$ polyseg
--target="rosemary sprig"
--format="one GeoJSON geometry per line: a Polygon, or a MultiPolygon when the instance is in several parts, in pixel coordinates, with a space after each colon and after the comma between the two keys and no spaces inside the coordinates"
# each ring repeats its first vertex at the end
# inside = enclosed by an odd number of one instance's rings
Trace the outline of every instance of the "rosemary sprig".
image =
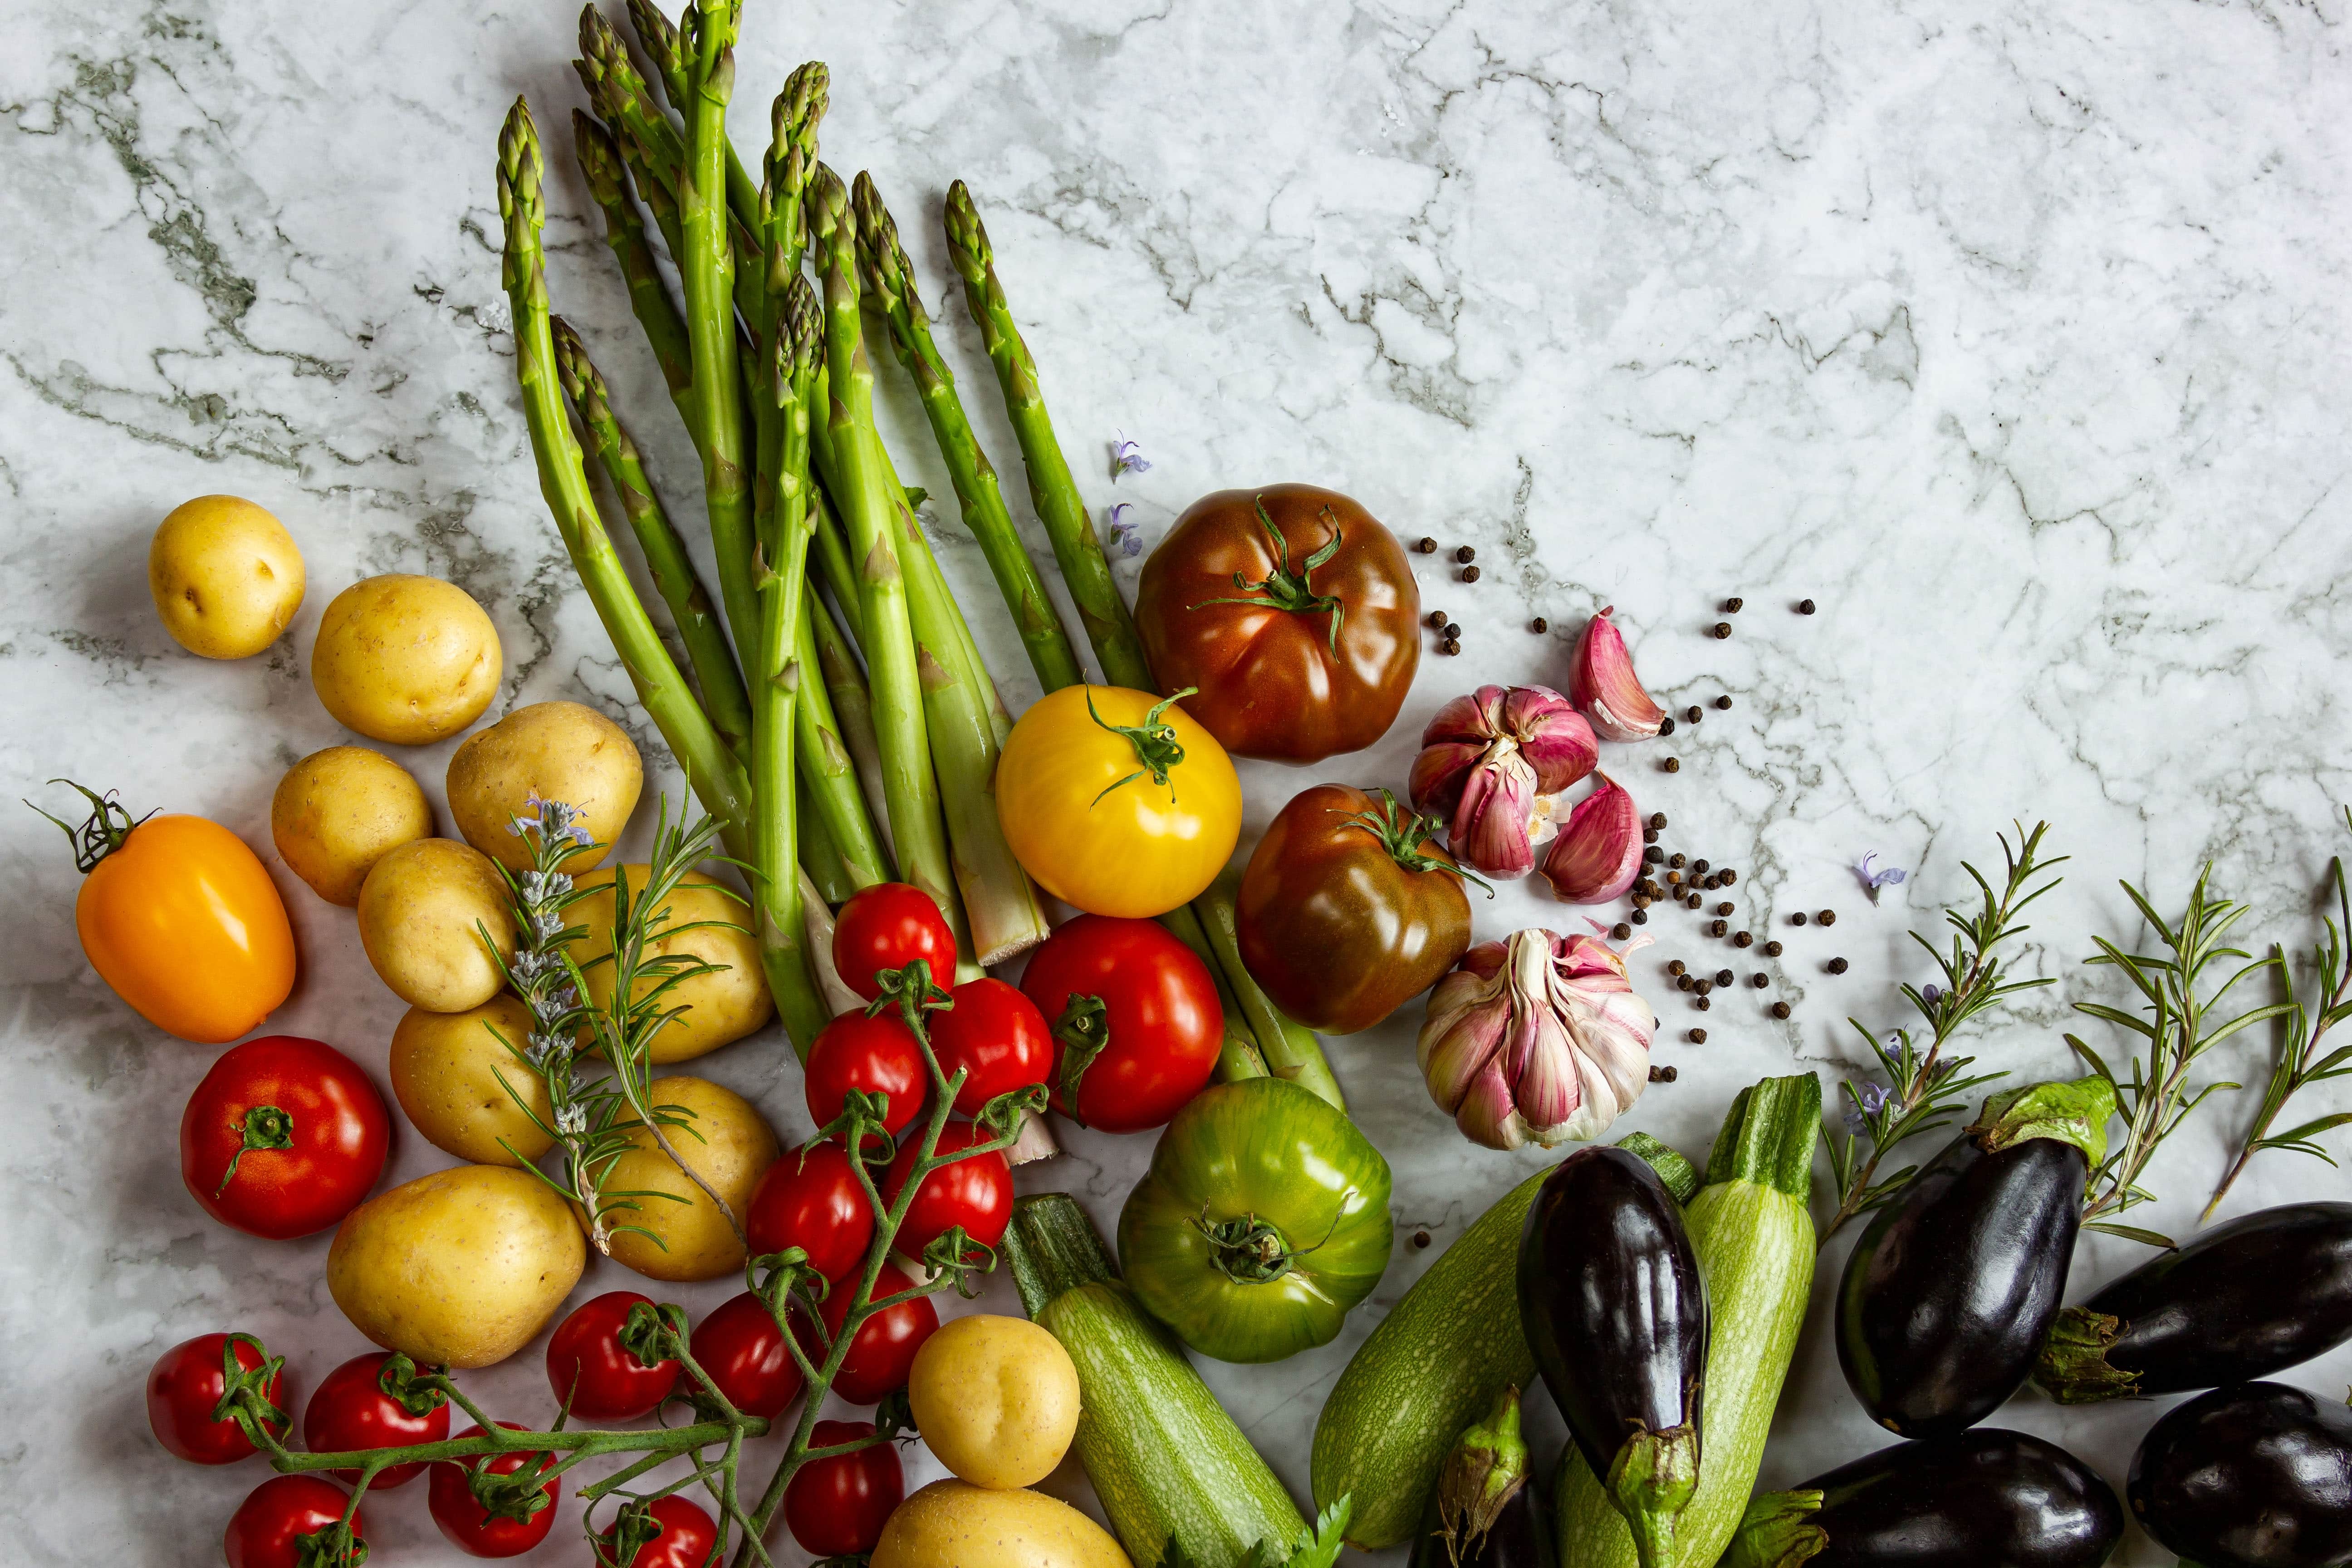
{"type": "Polygon", "coordinates": [[[2084,1212],[2084,1226],[2168,1248],[2175,1244],[2161,1234],[2118,1223],[2112,1217],[2153,1198],[2141,1178],[2156,1150],[2211,1095],[2241,1086],[2219,1079],[2191,1089],[2189,1077],[2199,1059],[2239,1030],[2289,1011],[2293,1004],[2282,1003],[2253,1008],[2210,1027],[2206,1021],[2242,980],[2270,966],[2268,960],[2249,961],[2207,994],[2209,973],[2222,960],[2248,960],[2246,951],[2226,945],[2227,933],[2248,911],[2248,905],[2210,895],[2210,863],[2199,876],[2181,917],[2168,924],[2129,882],[2120,884],[2166,950],[2161,955],[2128,952],[2104,938],[2095,938],[2101,952],[2085,962],[2121,968],[2142,995],[2145,1017],[2096,1003],[2076,1003],[2076,1010],[2106,1021],[2138,1037],[2127,1084],[2082,1038],[2067,1034],[2069,1047],[2114,1088],[2127,1131],[2089,1178],[2084,1212]]]}
{"type": "Polygon", "coordinates": [[[1948,909],[1945,918],[1955,932],[1946,952],[1915,931],[1910,934],[1935,960],[1944,978],[1940,984],[1902,985],[1903,993],[1926,1023],[1927,1042],[1923,1049],[1909,1028],[1892,1031],[1895,1046],[1891,1052],[1873,1030],[1850,1018],[1879,1063],[1887,1082],[1867,1079],[1843,1085],[1850,1105],[1842,1117],[1846,1134],[1841,1142],[1825,1110],[1822,1133],[1840,1205],[1819,1236],[1823,1243],[1847,1222],[1885,1204],[1916,1169],[1907,1165],[1886,1178],[1875,1179],[1880,1162],[1898,1144],[1947,1125],[1976,1089],[2007,1073],[1967,1074],[1974,1058],[1947,1058],[1945,1047],[1963,1024],[2013,994],[2054,983],[2052,978],[2009,980],[1995,949],[2031,929],[2018,918],[2030,904],[2059,884],[2060,877],[2027,886],[2068,857],[2041,858],[2041,845],[2050,825],[2042,821],[2029,832],[2017,823],[2018,843],[2000,835],[2006,868],[1999,891],[1970,863],[1962,867],[1982,893],[1982,910],[1971,917],[1948,909]]]}
{"type": "MultiPolygon", "coordinates": [[[[2320,1043],[2330,1028],[2352,1015],[2352,962],[2347,962],[2346,944],[2352,929],[2352,897],[2342,856],[2332,858],[2329,871],[2337,907],[2336,915],[2324,919],[2326,936],[2313,949],[2314,983],[2309,1005],[2294,1000],[2294,978],[2285,947],[2273,943],[2268,963],[2291,1004],[2264,1096],[2242,1146],[2219,1184],[2200,1220],[2209,1221],[2256,1152],[2269,1148],[2306,1153],[2335,1165],[2336,1160],[2314,1141],[2319,1134],[2352,1122],[2352,1111],[2326,1114],[2277,1135],[2269,1131],[2291,1098],[2307,1085],[2352,1074],[2352,1046],[2342,1047],[2321,1058],[2320,1043]]],[[[2345,808],[2347,826],[2352,829],[2352,807],[2345,808]]]]}

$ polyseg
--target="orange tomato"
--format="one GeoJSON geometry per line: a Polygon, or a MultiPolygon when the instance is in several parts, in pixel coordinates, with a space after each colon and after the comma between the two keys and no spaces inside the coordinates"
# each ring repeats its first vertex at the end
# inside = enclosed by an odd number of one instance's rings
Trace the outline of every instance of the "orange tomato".
{"type": "Polygon", "coordinates": [[[152,1024],[183,1039],[213,1045],[236,1040],[259,1025],[289,994],[296,972],[295,948],[288,917],[277,888],[255,853],[232,832],[209,820],[188,815],[162,815],[135,823],[109,800],[74,837],[86,878],[76,902],[77,929],[87,957],[117,994],[152,1024]]]}

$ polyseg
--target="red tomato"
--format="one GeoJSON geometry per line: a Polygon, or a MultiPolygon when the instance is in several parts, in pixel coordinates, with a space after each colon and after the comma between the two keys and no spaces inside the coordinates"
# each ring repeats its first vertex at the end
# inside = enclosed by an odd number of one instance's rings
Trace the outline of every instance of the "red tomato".
{"type": "Polygon", "coordinates": [[[573,1418],[596,1421],[636,1419],[653,1412],[670,1393],[681,1370],[677,1362],[667,1358],[649,1366],[619,1342],[634,1307],[654,1304],[643,1294],[623,1290],[596,1296],[570,1313],[551,1336],[547,1352],[547,1373],[560,1406],[567,1401],[573,1418]]]}
{"type": "MultiPolygon", "coordinates": [[[[772,1312],[761,1297],[745,1290],[713,1309],[693,1331],[688,1342],[692,1356],[718,1391],[741,1411],[773,1420],[801,1392],[803,1378],[772,1312]]],[[[838,1296],[845,1300],[849,1292],[845,1289],[838,1296]]]]}
{"type": "MultiPolygon", "coordinates": [[[[1075,998],[1099,999],[1107,1044],[1082,1073],[1075,1114],[1081,1124],[1112,1132],[1134,1131],[1162,1125],[1208,1082],[1223,1045],[1223,1019],[1214,981],[1200,958],[1153,921],[1084,915],[1061,925],[1032,955],[1021,988],[1048,1021],[1059,1026],[1075,998]]],[[[1066,1045],[1056,1037],[1053,1079],[1055,1108],[1072,1114],[1064,1078],[1066,1045]]]]}
{"type": "Polygon", "coordinates": [[[872,1239],[875,1215],[842,1144],[830,1140],[800,1152],[787,1152],[767,1169],[749,1203],[745,1222],[751,1254],[757,1257],[799,1246],[808,1256],[811,1266],[827,1280],[838,1282],[862,1264],[872,1239]]]}
{"type": "MultiPolygon", "coordinates": [[[[928,1245],[952,1226],[961,1225],[971,1240],[993,1248],[1009,1224],[1014,1192],[1009,1165],[1002,1151],[993,1151],[960,1161],[928,1174],[909,1205],[893,1246],[908,1258],[919,1258],[928,1245]]],[[[937,1151],[944,1155],[990,1141],[992,1134],[970,1121],[951,1121],[942,1130],[937,1151]]],[[[894,1204],[912,1172],[919,1151],[919,1141],[909,1138],[901,1147],[887,1173],[885,1200],[894,1204]]]]}
{"type": "MultiPolygon", "coordinates": [[[[867,1318],[858,1330],[836,1375],[832,1392],[852,1405],[872,1405],[907,1384],[915,1354],[940,1325],[936,1308],[929,1297],[920,1297],[867,1318]]],[[[824,1304],[823,1316],[828,1333],[838,1337],[855,1290],[846,1287],[835,1290],[824,1304]]],[[[913,1288],[913,1281],[891,1264],[884,1264],[873,1290],[877,1300],[913,1288]]]]}
{"type": "Polygon", "coordinates": [[[250,1235],[289,1240],[332,1226],[365,1198],[383,1172],[389,1148],[390,1125],[383,1100],[363,1070],[333,1047],[313,1039],[278,1035],[249,1041],[223,1053],[190,1098],[180,1127],[181,1173],[191,1195],[216,1220],[250,1235]]]}
{"type": "MultiPolygon", "coordinates": [[[[886,1441],[851,1454],[805,1463],[788,1485],[782,1507],[794,1541],[805,1551],[822,1559],[870,1554],[879,1542],[884,1523],[904,1496],[902,1467],[893,1445],[886,1441]]],[[[812,1432],[811,1448],[829,1447],[873,1436],[872,1422],[819,1421],[812,1432]]]]}
{"type": "MultiPolygon", "coordinates": [[[[234,1513],[224,1534],[223,1548],[228,1568],[302,1568],[302,1541],[339,1523],[351,1500],[343,1489],[314,1474],[275,1476],[254,1489],[234,1513]]],[[[353,1537],[364,1542],[363,1515],[355,1511],[351,1521],[353,1537]]]]}
{"type": "MultiPolygon", "coordinates": [[[[450,1429],[449,1405],[444,1397],[422,1414],[415,1413],[384,1390],[380,1376],[391,1352],[373,1352],[350,1359],[331,1371],[310,1398],[303,1415],[303,1446],[313,1454],[400,1447],[445,1439],[450,1429]]],[[[423,1462],[395,1465],[379,1471],[370,1485],[373,1491],[403,1486],[424,1470],[423,1462]]],[[[358,1470],[326,1472],[347,1483],[356,1483],[358,1470]]]]}
{"type": "MultiPolygon", "coordinates": [[[[559,1479],[550,1479],[541,1489],[549,1501],[523,1520],[491,1515],[476,1497],[469,1482],[470,1472],[478,1468],[494,1475],[512,1474],[530,1464],[535,1475],[553,1464],[552,1455],[520,1451],[466,1460],[440,1460],[431,1465],[428,1485],[428,1510],[445,1539],[471,1556],[499,1558],[518,1555],[539,1545],[550,1533],[557,1513],[556,1500],[559,1479]]],[[[461,1438],[480,1435],[483,1429],[477,1425],[457,1435],[461,1438]]],[[[511,1430],[523,1430],[516,1423],[502,1422],[499,1425],[511,1430]]]]}
{"type": "MultiPolygon", "coordinates": [[[[208,1465],[230,1464],[257,1451],[235,1419],[215,1420],[213,1416],[226,1387],[224,1351],[230,1342],[226,1333],[210,1333],[187,1341],[167,1351],[152,1368],[146,1385],[147,1411],[155,1436],[168,1451],[184,1459],[208,1465]]],[[[266,1358],[251,1339],[239,1339],[234,1347],[237,1365],[248,1371],[260,1369],[266,1358]]],[[[284,1409],[285,1384],[282,1370],[267,1384],[266,1394],[270,1403],[284,1409]]],[[[284,1426],[275,1428],[282,1438],[284,1426]]]]}
{"type": "Polygon", "coordinates": [[[707,1512],[683,1497],[674,1494],[655,1500],[644,1511],[658,1532],[640,1544],[625,1558],[619,1556],[620,1521],[600,1534],[599,1568],[610,1563],[611,1568],[706,1568],[718,1542],[716,1526],[707,1512]]]}
{"type": "Polygon", "coordinates": [[[953,982],[958,956],[953,933],[937,902],[920,889],[908,884],[885,883],[861,889],[842,906],[835,918],[833,953],[835,969],[851,990],[870,1002],[884,994],[876,978],[877,971],[902,968],[918,959],[927,963],[932,981],[943,988],[953,982]]]}
{"type": "Polygon", "coordinates": [[[942,1071],[950,1079],[960,1068],[968,1069],[968,1077],[954,1101],[957,1111],[974,1118],[990,1100],[1046,1079],[1052,1068],[1055,1044],[1045,1016],[1019,989],[992,977],[982,977],[953,988],[953,1007],[928,1015],[927,1027],[942,1071]]]}
{"type": "Polygon", "coordinates": [[[888,1098],[887,1129],[895,1136],[921,1113],[928,1093],[928,1072],[918,1040],[901,1018],[886,1015],[873,1017],[860,1013],[838,1016],[820,1032],[804,1068],[804,1092],[808,1110],[817,1127],[824,1128],[840,1115],[849,1089],[883,1092],[888,1098]]]}

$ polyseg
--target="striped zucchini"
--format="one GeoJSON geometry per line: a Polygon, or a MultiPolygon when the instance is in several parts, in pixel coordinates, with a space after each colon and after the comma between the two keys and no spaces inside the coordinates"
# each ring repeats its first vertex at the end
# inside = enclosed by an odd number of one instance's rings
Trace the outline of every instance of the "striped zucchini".
{"type": "MultiPolygon", "coordinates": [[[[1806,1204],[1821,1112],[1820,1082],[1809,1074],[1765,1080],[1738,1096],[1709,1157],[1707,1182],[1686,1209],[1685,1226],[1707,1286],[1713,1324],[1701,1420],[1700,1474],[1696,1496],[1679,1519],[1666,1568],[1714,1568],[1741,1522],[1756,1478],[1774,1411],[1806,1311],[1815,1258],[1815,1230],[1806,1204]]],[[[1558,1513],[1559,1561],[1581,1568],[1637,1568],[1633,1534],[1572,1444],[1561,1466],[1558,1513]]]]}
{"type": "Polygon", "coordinates": [[[1154,1568],[1175,1551],[1193,1568],[1244,1568],[1263,1542],[1269,1561],[1284,1561],[1307,1528],[1293,1500],[1186,1358],[1176,1337],[1136,1301],[1086,1214],[1066,1194],[1046,1194],[1019,1198],[1003,1244],[1026,1310],[1068,1351],[1078,1374],[1083,1405],[1074,1444],[1107,1515],[1137,1568],[1154,1568]]]}
{"type": "MultiPolygon", "coordinates": [[[[1521,1331],[1516,1285],[1520,1229],[1549,1166],[1509,1191],[1456,1240],[1378,1326],[1343,1371],[1318,1419],[1311,1457],[1311,1486],[1318,1509],[1353,1495],[1348,1543],[1369,1552],[1402,1543],[1413,1536],[1447,1454],[1464,1430],[1492,1409],[1506,1387],[1528,1388],[1537,1372],[1521,1331]]],[[[1697,1184],[1697,1173],[1682,1156],[1643,1133],[1622,1142],[1650,1163],[1679,1199],[1688,1199],[1697,1184]]]]}

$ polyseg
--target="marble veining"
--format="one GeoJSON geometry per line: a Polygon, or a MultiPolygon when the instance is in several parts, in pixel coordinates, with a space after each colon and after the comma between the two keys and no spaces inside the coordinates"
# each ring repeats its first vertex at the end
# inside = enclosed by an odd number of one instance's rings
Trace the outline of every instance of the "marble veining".
{"type": "MultiPolygon", "coordinates": [[[[1634,971],[1664,1015],[1657,1059],[1678,1068],[1626,1121],[1696,1152],[1738,1086],[1801,1063],[1845,1079],[1923,969],[1916,946],[2012,820],[2047,818],[2069,864],[2016,962],[2058,981],[1972,1031],[1965,1048],[2022,1075],[2064,1071],[2074,1002],[2114,994],[2090,939],[2141,937],[2118,878],[2175,906],[2201,865],[2252,907],[2246,945],[2308,944],[2352,780],[2341,672],[2352,647],[2347,245],[2352,111],[2339,5],[1675,0],[1652,7],[1471,0],[1255,6],[1234,0],[940,0],[782,6],[752,0],[735,124],[748,145],[792,63],[831,63],[830,161],[872,171],[894,205],[985,446],[1010,480],[1018,460],[935,228],[947,182],[972,183],[1089,503],[1128,502],[1148,544],[1202,490],[1295,477],[1344,488],[1403,534],[1478,548],[1481,581],[1421,556],[1424,599],[1465,626],[1460,658],[1430,657],[1396,730],[1319,774],[1396,784],[1434,707],[1481,680],[1559,682],[1581,617],[1613,603],[1652,689],[1674,708],[1734,698],[1664,743],[1603,757],[1678,847],[1739,868],[1741,916],[1789,939],[1770,989],[1692,1014],[1662,963],[1759,968],[1666,913],[1634,971]],[[1850,868],[1868,850],[1914,873],[1874,909],[1850,868]],[[1155,465],[1113,480],[1110,445],[1123,430],[1155,465]],[[1746,598],[1728,641],[1705,635],[1727,595],[1746,598]],[[1789,911],[1826,908],[1834,931],[1787,930],[1789,911]]],[[[320,609],[351,579],[394,569],[448,576],[488,606],[506,643],[506,707],[558,695],[595,703],[631,728],[664,788],[684,786],[640,715],[540,503],[514,388],[491,173],[498,120],[519,91],[551,128],[550,279],[681,514],[696,511],[694,467],[562,144],[575,15],[566,4],[15,0],[0,69],[0,669],[13,734],[6,793],[59,806],[58,774],[225,821],[267,854],[268,790],[295,758],[345,738],[312,699],[304,665],[320,609]],[[278,647],[238,665],[184,656],[153,620],[142,574],[147,532],[173,503],[217,490],[276,510],[306,552],[310,600],[278,647]]],[[[0,1152],[12,1199],[0,1260],[0,1527],[22,1561],[203,1564],[256,1470],[202,1471],[163,1456],[145,1431],[139,1387],[156,1353],[195,1331],[243,1326],[293,1357],[299,1396],[360,1343],[323,1290],[325,1240],[265,1245],[212,1225],[180,1187],[172,1136],[210,1055],[143,1026],[86,969],[68,919],[76,878],[51,829],[17,809],[0,830],[17,927],[0,963],[14,1118],[0,1152]]],[[[1396,1167],[1397,1261],[1339,1343],[1268,1368],[1203,1371],[1296,1492],[1320,1397],[1376,1318],[1489,1201],[1542,1162],[1469,1147],[1429,1104],[1411,1057],[1416,1010],[1329,1049],[1360,1121],[1396,1167]]],[[[273,1026],[330,1038],[379,1073],[398,1004],[370,975],[347,915],[318,902],[272,859],[302,941],[304,979],[273,1026]]],[[[1877,1446],[1833,1367],[1820,1289],[1764,1478],[1785,1484],[1877,1446]]],[[[2186,1230],[2252,1106],[2221,1098],[2159,1158],[2147,1224],[2186,1230]]],[[[2029,1393],[1995,1419],[2059,1439],[2119,1484],[2151,1405],[2064,1411],[2029,1393]]],[[[1035,695],[976,549],[949,517],[933,532],[1011,704],[1035,695]]],[[[1082,1193],[1107,1230],[1150,1143],[1070,1131],[1065,1160],[1023,1178],[1082,1193]]],[[[788,1050],[775,1035],[705,1059],[793,1135],[807,1131],[788,1050]]],[[[454,1565],[413,1488],[369,1506],[382,1562],[454,1565]]],[[[2230,1209],[2346,1191],[2330,1166],[2267,1154],[2230,1209]]],[[[949,493],[907,386],[885,374],[883,417],[909,480],[949,493]]],[[[551,1409],[534,1351],[468,1383],[518,1419],[551,1409]]],[[[1522,885],[1477,908],[1482,936],[1581,917],[1522,885]]],[[[1248,766],[1252,834],[1308,775],[1248,766]]],[[[2133,1244],[2099,1237],[2079,1257],[2077,1292],[2137,1261],[2133,1244]]],[[[2214,1058],[2217,1074],[2257,1081],[2270,1041],[2249,1034],[2214,1058]]],[[[2342,1352],[2291,1376],[2331,1394],[2352,1378],[2342,1352]]],[[[446,1163],[413,1134],[396,1145],[395,1178],[446,1163]]],[[[402,755],[437,796],[447,745],[402,755]]],[[[531,1562],[577,1557],[570,1518],[531,1562]]],[[[2169,1562],[2136,1534],[2118,1563],[2169,1562]]]]}

